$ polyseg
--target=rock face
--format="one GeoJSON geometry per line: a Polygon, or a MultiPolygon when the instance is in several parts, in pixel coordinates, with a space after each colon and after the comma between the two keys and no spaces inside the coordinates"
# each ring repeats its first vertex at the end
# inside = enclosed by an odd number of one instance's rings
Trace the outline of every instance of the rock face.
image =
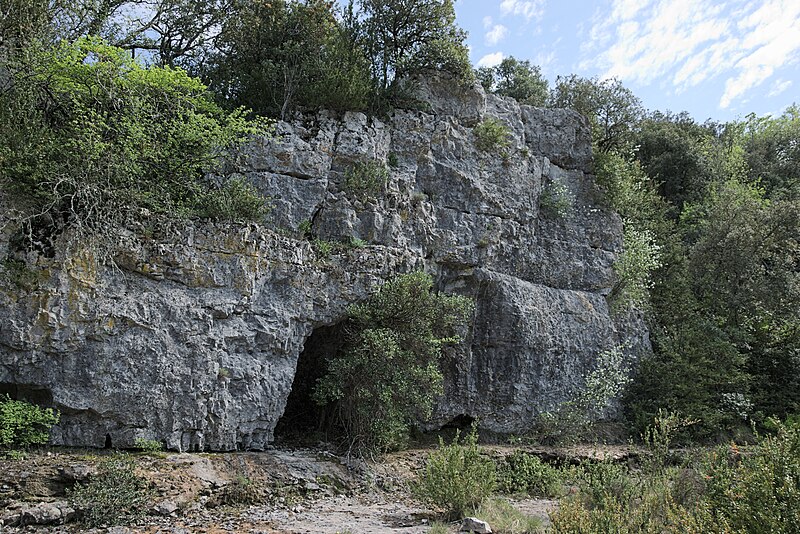
{"type": "MultiPolygon", "coordinates": [[[[612,264],[621,250],[622,222],[603,206],[591,174],[590,134],[585,119],[570,111],[535,109],[470,88],[457,91],[442,81],[423,84],[419,92],[430,105],[428,112],[397,111],[386,122],[354,112],[338,117],[325,113],[278,125],[276,135],[252,143],[238,156],[237,169],[272,199],[266,224],[245,226],[198,224],[170,234],[152,228],[122,237],[115,267],[98,265],[89,252],[26,259],[38,265],[32,274],[5,267],[0,284],[0,391],[58,407],[63,421],[52,431],[55,444],[128,447],[138,438],[162,440],[171,448],[182,450],[261,449],[273,439],[273,431],[284,410],[304,344],[315,329],[340,322],[349,306],[398,273],[423,269],[433,274],[439,289],[474,297],[477,309],[467,343],[450,353],[445,363],[446,392],[430,425],[441,425],[460,416],[480,419],[482,427],[499,432],[523,432],[539,413],[566,399],[603,350],[621,344],[632,358],[650,347],[644,326],[630,317],[615,323],[605,299],[614,283],[612,264]],[[487,117],[496,117],[510,128],[509,145],[488,151],[477,149],[474,127],[487,117]],[[352,171],[363,161],[389,162],[386,186],[372,192],[353,182],[352,171]],[[305,233],[325,242],[312,243],[305,233]]],[[[13,257],[8,232],[0,234],[0,256],[13,257]]]]}

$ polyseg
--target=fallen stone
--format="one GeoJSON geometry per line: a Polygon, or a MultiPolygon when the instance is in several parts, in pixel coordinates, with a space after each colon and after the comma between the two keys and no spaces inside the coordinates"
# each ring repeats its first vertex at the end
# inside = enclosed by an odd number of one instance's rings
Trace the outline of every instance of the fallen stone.
{"type": "Polygon", "coordinates": [[[462,532],[468,532],[476,534],[492,534],[492,530],[489,524],[482,520],[472,517],[467,517],[463,519],[462,524],[460,530],[462,532]]]}

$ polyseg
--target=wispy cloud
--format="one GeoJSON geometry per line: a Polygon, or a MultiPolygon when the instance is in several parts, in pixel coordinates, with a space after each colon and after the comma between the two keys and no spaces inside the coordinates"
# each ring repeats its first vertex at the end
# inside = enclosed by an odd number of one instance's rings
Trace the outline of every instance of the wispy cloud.
{"type": "Polygon", "coordinates": [[[800,4],[795,0],[782,1],[775,0],[766,2],[739,23],[738,28],[742,33],[742,48],[745,53],[736,63],[734,67],[738,74],[727,79],[724,93],[720,101],[720,107],[727,108],[732,101],[750,89],[759,85],[773,75],[775,69],[787,63],[797,61],[797,55],[800,50],[800,4]]]}
{"type": "Polygon", "coordinates": [[[500,64],[504,58],[503,52],[496,52],[483,56],[477,63],[477,67],[493,67],[500,64]]]}
{"type": "Polygon", "coordinates": [[[708,0],[612,0],[611,14],[599,12],[589,33],[589,39],[582,47],[584,58],[580,66],[584,68],[601,65],[604,78],[615,77],[627,82],[648,84],[663,77],[670,80],[679,93],[717,76],[728,76],[719,103],[720,107],[727,108],[737,99],[772,76],[777,68],[796,59],[800,50],[800,3],[796,0],[730,0],[723,2],[708,0]]]}
{"type": "Polygon", "coordinates": [[[773,84],[767,96],[772,97],[780,95],[792,86],[793,82],[790,80],[777,79],[773,84]]]}
{"type": "Polygon", "coordinates": [[[500,7],[501,13],[504,15],[524,16],[526,20],[536,19],[537,20],[541,19],[544,13],[544,8],[545,0],[502,0],[500,7]]]}
{"type": "Polygon", "coordinates": [[[491,28],[485,35],[485,43],[490,46],[494,46],[506,37],[508,33],[508,29],[504,26],[499,24],[491,27],[491,28]]]}

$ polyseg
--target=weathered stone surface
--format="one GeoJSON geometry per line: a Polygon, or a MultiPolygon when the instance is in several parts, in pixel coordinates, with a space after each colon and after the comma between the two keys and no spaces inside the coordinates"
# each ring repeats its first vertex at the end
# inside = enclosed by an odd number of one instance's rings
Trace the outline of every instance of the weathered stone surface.
{"type": "MultiPolygon", "coordinates": [[[[584,119],[568,111],[532,109],[485,93],[477,85],[453,94],[453,85],[441,81],[419,86],[433,113],[398,111],[385,122],[352,112],[340,118],[327,113],[279,125],[276,138],[256,140],[237,157],[238,171],[272,198],[273,208],[263,226],[190,225],[174,236],[121,234],[116,267],[98,266],[89,252],[26,259],[38,269],[35,283],[22,286],[0,272],[0,386],[43,397],[62,411],[62,422],[52,431],[55,444],[131,447],[136,438],[160,440],[172,449],[263,449],[273,438],[273,430],[284,409],[303,344],[315,328],[340,322],[347,307],[396,274],[423,268],[435,276],[438,287],[475,297],[476,315],[468,340],[448,359],[446,390],[432,424],[441,424],[458,415],[477,417],[490,430],[519,433],[541,411],[562,402],[601,351],[621,343],[633,357],[649,347],[646,330],[636,316],[614,322],[604,298],[614,284],[613,261],[621,250],[622,223],[617,215],[603,208],[591,174],[590,136],[584,119]],[[347,190],[346,172],[355,162],[367,159],[392,162],[387,185],[372,196],[347,190]],[[485,116],[496,116],[510,127],[513,137],[505,155],[477,150],[472,129],[485,116]],[[553,183],[569,191],[570,209],[559,215],[540,208],[553,183]],[[319,254],[297,228],[310,224],[314,237],[340,243],[328,256],[319,254]],[[364,249],[347,246],[353,237],[368,242],[364,249]]],[[[0,231],[0,255],[13,258],[8,231],[0,231]]]]}
{"type": "Polygon", "coordinates": [[[460,529],[460,532],[467,532],[475,534],[492,534],[491,526],[487,522],[474,517],[467,517],[463,519],[460,529]]]}
{"type": "Polygon", "coordinates": [[[54,502],[46,502],[35,504],[23,504],[16,508],[12,506],[7,508],[4,513],[0,525],[15,526],[44,525],[59,525],[71,521],[75,515],[75,511],[66,501],[58,501],[54,502]]]}

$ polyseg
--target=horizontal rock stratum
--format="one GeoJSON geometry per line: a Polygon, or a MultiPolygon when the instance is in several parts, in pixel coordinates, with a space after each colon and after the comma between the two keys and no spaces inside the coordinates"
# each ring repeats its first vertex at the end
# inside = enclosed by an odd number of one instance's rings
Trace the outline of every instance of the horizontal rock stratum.
{"type": "MultiPolygon", "coordinates": [[[[0,391],[55,406],[63,416],[51,435],[57,445],[130,447],[137,438],[159,440],[178,450],[261,449],[270,442],[291,390],[299,356],[313,331],[340,322],[347,308],[397,274],[422,269],[432,274],[438,289],[474,297],[477,309],[465,343],[445,355],[445,393],[429,426],[436,427],[460,417],[479,419],[482,428],[498,432],[524,432],[540,413],[565,400],[603,350],[622,345],[631,360],[650,348],[646,328],[636,316],[612,317],[606,299],[615,281],[612,266],[622,247],[622,221],[605,207],[591,175],[590,133],[585,119],[571,111],[521,106],[514,101],[440,80],[422,83],[418,91],[427,111],[396,111],[385,121],[354,112],[338,116],[326,113],[279,125],[274,136],[256,140],[238,154],[236,168],[272,200],[268,220],[258,225],[192,224],[170,233],[152,229],[123,233],[114,266],[98,266],[89,253],[35,259],[40,270],[36,284],[25,288],[5,281],[0,289],[0,391]],[[386,188],[373,196],[348,189],[347,170],[368,159],[391,163],[386,188]],[[474,127],[490,116],[503,122],[511,131],[509,146],[492,150],[477,149],[474,127]],[[366,241],[366,246],[341,246],[321,255],[299,229],[331,242],[366,241]],[[554,194],[562,204],[553,210],[554,194]]],[[[9,233],[0,236],[0,258],[9,256],[9,233]]]]}

